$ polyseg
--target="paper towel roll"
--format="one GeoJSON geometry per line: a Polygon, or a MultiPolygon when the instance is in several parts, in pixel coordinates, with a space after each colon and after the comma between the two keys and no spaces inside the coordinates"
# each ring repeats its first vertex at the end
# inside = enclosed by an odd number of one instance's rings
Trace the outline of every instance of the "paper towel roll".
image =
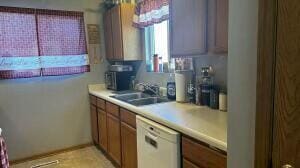
{"type": "Polygon", "coordinates": [[[219,96],[219,110],[222,111],[227,111],[227,95],[223,93],[220,93],[219,96]]]}
{"type": "Polygon", "coordinates": [[[188,82],[192,79],[192,71],[176,71],[175,75],[176,91],[176,100],[177,102],[181,102],[183,103],[188,101],[187,92],[187,86],[188,82]]]}

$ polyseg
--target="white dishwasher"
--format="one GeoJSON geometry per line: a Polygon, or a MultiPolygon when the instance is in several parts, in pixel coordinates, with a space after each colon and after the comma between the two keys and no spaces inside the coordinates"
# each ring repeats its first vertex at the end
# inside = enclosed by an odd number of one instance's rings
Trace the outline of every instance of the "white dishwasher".
{"type": "Polygon", "coordinates": [[[140,116],[137,116],[136,120],[137,124],[137,141],[138,163],[138,168],[180,168],[181,163],[180,162],[180,134],[177,132],[140,116]]]}

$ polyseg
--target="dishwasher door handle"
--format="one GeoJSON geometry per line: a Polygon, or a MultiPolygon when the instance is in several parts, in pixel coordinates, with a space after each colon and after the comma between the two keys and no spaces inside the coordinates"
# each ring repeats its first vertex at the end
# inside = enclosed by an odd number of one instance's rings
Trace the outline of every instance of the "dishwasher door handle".
{"type": "Polygon", "coordinates": [[[158,144],[157,146],[157,142],[156,139],[159,138],[151,133],[147,133],[149,134],[145,135],[145,142],[151,145],[152,147],[157,148],[158,144]]]}

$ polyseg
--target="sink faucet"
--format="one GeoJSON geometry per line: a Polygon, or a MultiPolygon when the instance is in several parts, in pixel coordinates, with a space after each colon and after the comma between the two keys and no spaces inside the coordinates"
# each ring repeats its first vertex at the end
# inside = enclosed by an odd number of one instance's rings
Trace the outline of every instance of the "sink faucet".
{"type": "Polygon", "coordinates": [[[150,93],[156,96],[160,96],[159,93],[159,86],[157,85],[152,85],[144,83],[138,83],[137,86],[143,86],[143,90],[145,90],[142,92],[152,92],[150,93]]]}

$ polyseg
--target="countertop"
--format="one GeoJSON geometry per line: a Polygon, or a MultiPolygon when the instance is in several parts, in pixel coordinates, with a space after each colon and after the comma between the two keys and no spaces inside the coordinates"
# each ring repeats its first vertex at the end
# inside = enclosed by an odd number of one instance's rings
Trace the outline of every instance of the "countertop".
{"type": "Polygon", "coordinates": [[[138,107],[116,99],[112,98],[113,92],[104,88],[104,85],[101,84],[97,85],[88,85],[89,93],[93,95],[106,100],[138,114],[175,130],[198,140],[208,144],[213,147],[220,149],[227,152],[227,112],[223,112],[218,110],[213,110],[207,107],[202,106],[198,106],[187,103],[182,103],[172,102],[162,103],[151,105],[142,106],[138,107]]]}

